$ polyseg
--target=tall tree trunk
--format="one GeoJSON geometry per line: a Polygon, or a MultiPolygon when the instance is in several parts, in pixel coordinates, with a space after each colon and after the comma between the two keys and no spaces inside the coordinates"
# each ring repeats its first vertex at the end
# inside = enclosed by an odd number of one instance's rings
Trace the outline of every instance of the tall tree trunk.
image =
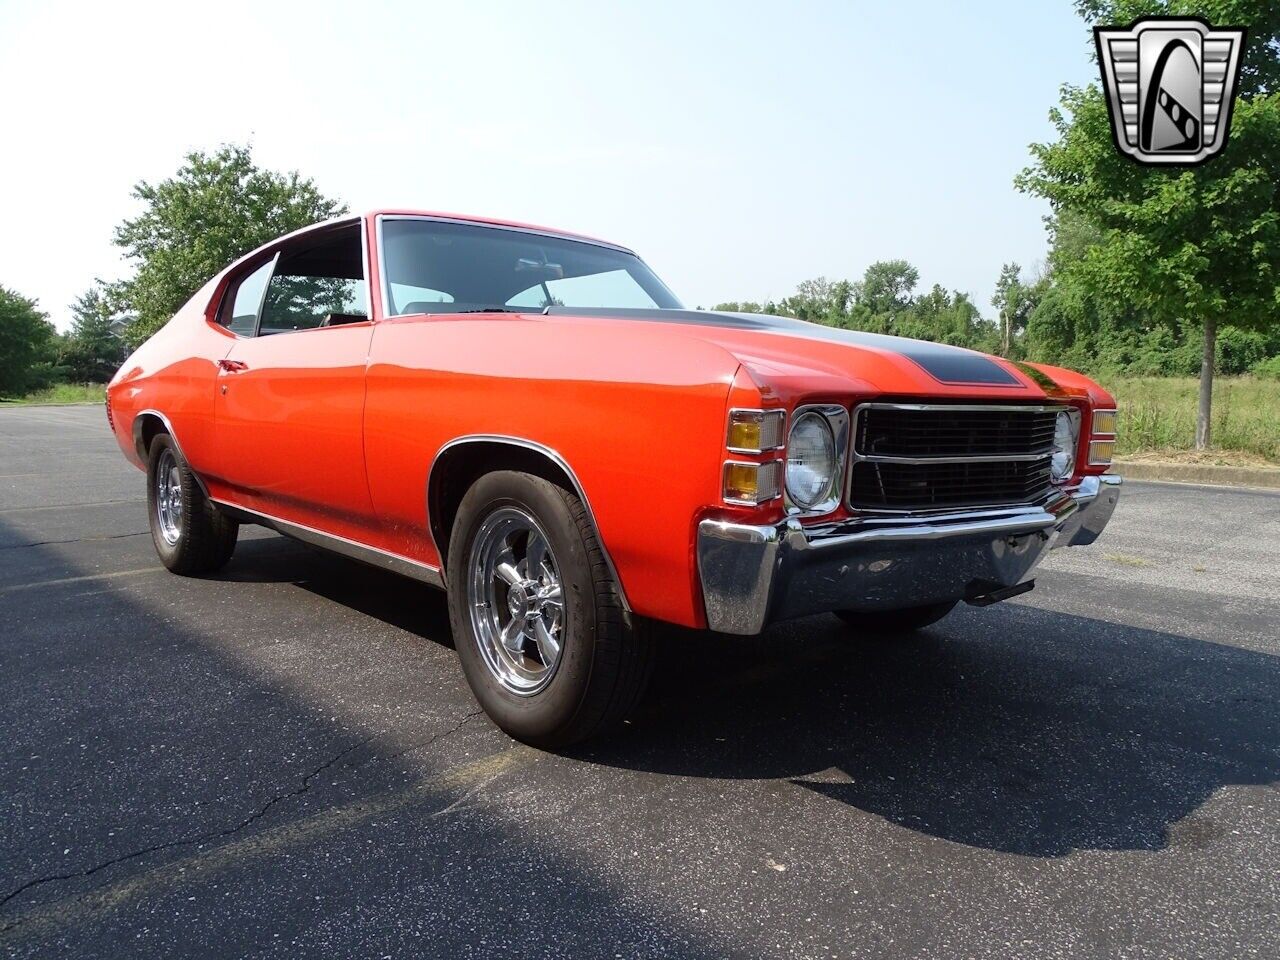
{"type": "Polygon", "coordinates": [[[1200,375],[1199,393],[1195,441],[1195,449],[1200,450],[1208,449],[1211,441],[1211,414],[1213,381],[1216,352],[1216,317],[1210,316],[1205,319],[1202,361],[1200,375]]]}
{"type": "Polygon", "coordinates": [[[1001,310],[1002,339],[1001,356],[1007,358],[1010,353],[1011,342],[1010,329],[1011,325],[1008,310],[1001,310]]]}

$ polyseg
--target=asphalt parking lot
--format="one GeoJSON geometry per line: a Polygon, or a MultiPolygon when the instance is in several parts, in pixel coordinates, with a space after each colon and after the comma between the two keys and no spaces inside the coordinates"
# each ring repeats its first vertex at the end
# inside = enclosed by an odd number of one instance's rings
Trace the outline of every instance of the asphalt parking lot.
{"type": "Polygon", "coordinates": [[[232,564],[217,579],[178,579],[159,567],[147,533],[142,476],[119,456],[99,408],[0,408],[0,944],[9,956],[878,957],[1276,957],[1280,943],[1280,494],[1131,483],[1102,542],[1051,557],[1031,594],[985,609],[964,608],[916,638],[889,645],[852,641],[831,616],[784,625],[753,641],[671,631],[653,690],[639,715],[612,740],[561,757],[515,745],[478,713],[452,652],[443,594],[247,527],[232,564]]]}

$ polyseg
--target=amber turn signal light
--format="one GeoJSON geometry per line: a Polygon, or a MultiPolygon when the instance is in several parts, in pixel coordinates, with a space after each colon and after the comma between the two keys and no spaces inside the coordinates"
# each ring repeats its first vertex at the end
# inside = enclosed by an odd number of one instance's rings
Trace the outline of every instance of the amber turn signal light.
{"type": "Polygon", "coordinates": [[[1117,432],[1117,409],[1099,409],[1092,412],[1091,427],[1091,435],[1088,454],[1088,465],[1107,467],[1112,464],[1117,432]]]}
{"type": "Polygon", "coordinates": [[[786,412],[779,410],[741,409],[730,409],[727,438],[727,448],[733,453],[760,453],[780,448],[783,444],[783,428],[786,412]]]}
{"type": "Polygon", "coordinates": [[[1112,439],[1092,439],[1089,446],[1089,465],[1094,466],[1111,466],[1116,441],[1112,439]]]}
{"type": "Polygon", "coordinates": [[[781,461],[774,460],[766,463],[726,462],[724,466],[723,483],[723,497],[726,503],[741,505],[755,506],[777,498],[781,495],[781,461]]]}

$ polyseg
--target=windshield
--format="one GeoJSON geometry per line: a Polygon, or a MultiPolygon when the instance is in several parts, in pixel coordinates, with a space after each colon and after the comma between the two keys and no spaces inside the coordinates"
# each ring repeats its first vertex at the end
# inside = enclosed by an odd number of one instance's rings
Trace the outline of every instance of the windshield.
{"type": "Polygon", "coordinates": [[[386,276],[387,314],[539,311],[548,306],[599,308],[682,308],[679,301],[638,257],[622,250],[586,242],[502,228],[422,219],[387,219],[382,222],[383,259],[386,276]]]}

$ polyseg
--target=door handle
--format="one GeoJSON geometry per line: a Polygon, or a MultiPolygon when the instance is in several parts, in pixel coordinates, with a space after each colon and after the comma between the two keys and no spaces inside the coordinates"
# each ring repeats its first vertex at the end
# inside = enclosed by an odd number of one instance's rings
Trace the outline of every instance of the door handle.
{"type": "Polygon", "coordinates": [[[244,361],[229,359],[219,359],[218,366],[221,372],[231,373],[242,372],[248,370],[248,366],[244,361]]]}

